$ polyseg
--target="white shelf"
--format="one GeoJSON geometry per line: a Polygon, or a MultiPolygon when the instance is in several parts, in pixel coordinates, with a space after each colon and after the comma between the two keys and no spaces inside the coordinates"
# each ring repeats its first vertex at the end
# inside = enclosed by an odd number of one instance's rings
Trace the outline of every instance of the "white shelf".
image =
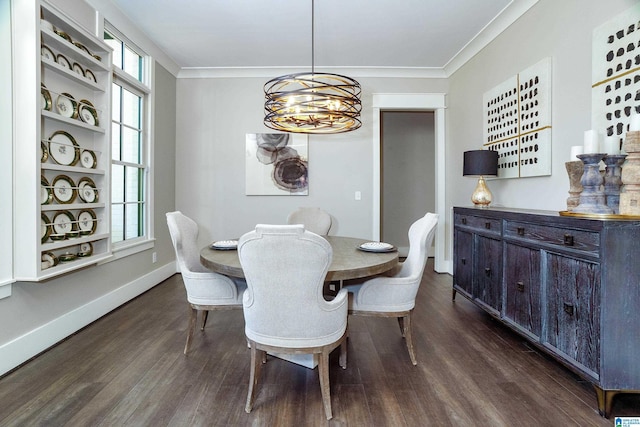
{"type": "Polygon", "coordinates": [[[91,175],[105,175],[105,169],[93,169],[87,168],[80,166],[69,166],[61,165],[53,163],[42,163],[42,170],[48,170],[57,171],[71,173],[90,174],[91,175]]]}
{"type": "Polygon", "coordinates": [[[105,89],[97,83],[73,71],[68,69],[53,61],[43,57],[42,56],[41,61],[44,66],[48,68],[64,75],[68,78],[74,80],[79,83],[91,89],[99,91],[104,91],[105,89]]]}
{"type": "Polygon", "coordinates": [[[74,119],[65,117],[51,111],[43,110],[42,109],[41,114],[43,117],[74,126],[92,131],[98,133],[104,134],[106,131],[104,128],[91,125],[84,122],[79,119],[74,119]]]}

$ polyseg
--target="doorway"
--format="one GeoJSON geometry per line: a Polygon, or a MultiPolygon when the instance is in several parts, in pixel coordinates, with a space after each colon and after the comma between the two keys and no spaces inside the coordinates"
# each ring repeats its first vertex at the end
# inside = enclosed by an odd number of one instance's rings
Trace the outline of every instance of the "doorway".
{"type": "MultiPolygon", "coordinates": [[[[380,231],[381,240],[396,245],[402,258],[407,256],[409,248],[408,230],[412,223],[427,212],[435,212],[435,146],[434,113],[430,111],[381,111],[381,215],[380,231]]],[[[429,251],[429,256],[434,257],[433,246],[429,251]]]]}
{"type": "Polygon", "coordinates": [[[402,111],[432,111],[434,115],[435,143],[435,185],[436,189],[435,202],[435,211],[438,215],[438,221],[435,237],[435,252],[434,267],[435,271],[452,274],[451,247],[447,252],[445,235],[446,225],[450,220],[446,210],[445,201],[445,178],[446,174],[445,149],[445,102],[446,94],[442,93],[373,93],[372,118],[373,131],[372,140],[373,162],[372,180],[373,186],[372,199],[372,208],[373,222],[372,235],[374,240],[380,240],[381,208],[381,155],[380,148],[381,126],[381,111],[397,110],[402,111]],[[444,255],[448,253],[448,258],[444,255]]]}

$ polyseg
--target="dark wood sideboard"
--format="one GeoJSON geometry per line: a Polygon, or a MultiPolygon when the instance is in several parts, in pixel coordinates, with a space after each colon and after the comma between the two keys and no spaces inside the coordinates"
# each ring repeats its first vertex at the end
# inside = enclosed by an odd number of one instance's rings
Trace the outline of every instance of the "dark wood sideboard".
{"type": "Polygon", "coordinates": [[[453,298],[460,293],[594,385],[600,414],[608,418],[614,396],[619,393],[640,393],[640,221],[616,219],[587,219],[560,215],[556,212],[497,208],[486,209],[454,207],[454,263],[453,298]]]}

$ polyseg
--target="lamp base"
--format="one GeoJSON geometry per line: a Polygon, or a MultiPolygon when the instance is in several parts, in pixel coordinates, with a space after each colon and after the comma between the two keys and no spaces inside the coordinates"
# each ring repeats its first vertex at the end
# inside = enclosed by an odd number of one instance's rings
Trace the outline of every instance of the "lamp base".
{"type": "Polygon", "coordinates": [[[480,176],[476,187],[472,195],[471,200],[475,207],[487,208],[490,204],[492,200],[492,193],[486,185],[484,178],[480,176]]]}

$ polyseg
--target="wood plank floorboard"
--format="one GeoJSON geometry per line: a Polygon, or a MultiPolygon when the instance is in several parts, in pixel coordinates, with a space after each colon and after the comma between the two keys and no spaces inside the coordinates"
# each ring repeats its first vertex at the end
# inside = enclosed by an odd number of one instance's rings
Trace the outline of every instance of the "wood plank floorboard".
{"type": "MultiPolygon", "coordinates": [[[[189,315],[181,275],[174,276],[63,341],[0,379],[0,426],[429,426],[612,426],[614,421],[599,416],[593,387],[459,295],[452,301],[451,276],[433,273],[430,260],[418,295],[413,324],[418,367],[411,365],[396,319],[350,317],[347,370],[340,369],[337,351],[330,356],[330,379],[334,419],[325,420],[317,372],[270,356],[262,371],[252,412],[245,413],[250,358],[244,334],[243,311],[211,311],[205,331],[196,330],[188,356],[182,355],[189,315]]],[[[613,415],[640,416],[640,395],[619,395],[614,400],[613,415]]]]}

